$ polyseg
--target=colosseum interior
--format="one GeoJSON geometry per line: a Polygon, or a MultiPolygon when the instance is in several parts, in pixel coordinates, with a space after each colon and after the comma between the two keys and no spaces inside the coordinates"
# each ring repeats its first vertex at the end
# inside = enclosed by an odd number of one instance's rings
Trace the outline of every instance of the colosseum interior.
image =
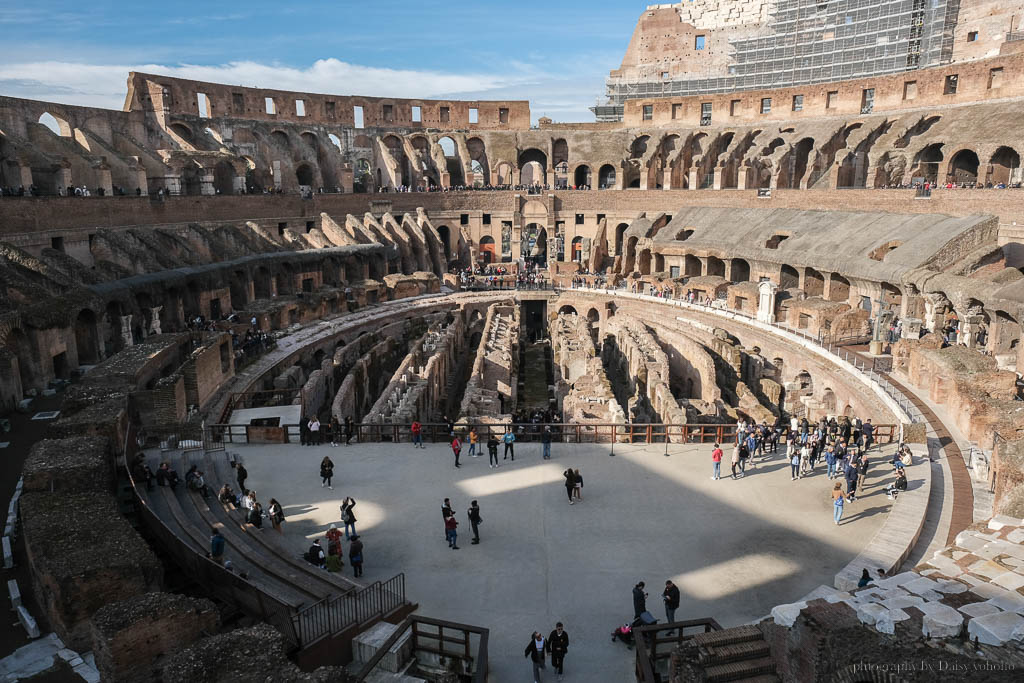
{"type": "MultiPolygon", "coordinates": [[[[529,101],[449,101],[288,92],[130,72],[122,111],[0,96],[0,438],[6,441],[4,567],[17,625],[6,630],[4,656],[45,641],[54,651],[52,671],[91,680],[503,681],[527,674],[518,649],[536,622],[547,634],[566,604],[523,615],[516,606],[537,588],[601,604],[607,587],[584,564],[614,575],[619,607],[575,614],[565,676],[590,681],[935,681],[954,673],[969,681],[1019,680],[1024,661],[1024,174],[1024,44],[1019,3],[941,2],[958,19],[947,50],[915,68],[766,87],[622,96],[595,110],[599,122],[534,121],[529,101]],[[878,446],[863,458],[872,513],[853,514],[827,543],[816,530],[795,546],[777,537],[800,535],[784,523],[744,540],[728,535],[780,504],[829,519],[831,483],[819,467],[793,504],[787,448],[818,422],[835,420],[846,438],[870,417],[878,446]],[[491,534],[500,514],[555,528],[590,504],[628,510],[629,527],[611,521],[545,539],[554,554],[592,547],[576,564],[534,565],[529,536],[514,537],[488,565],[419,552],[419,482],[434,505],[451,491],[459,506],[479,494],[491,534]],[[336,520],[342,496],[308,499],[292,473],[328,455],[358,502],[368,577],[351,576],[347,539],[339,571],[324,572],[300,554],[336,520]],[[246,465],[268,513],[274,491],[289,491],[284,536],[255,524],[238,500],[165,485],[162,461],[182,476],[196,464],[210,490],[246,491],[238,466],[246,465]],[[626,595],[639,576],[600,541],[604,528],[624,535],[628,552],[643,555],[654,625],[633,624],[631,652],[602,640],[629,616],[626,595]],[[780,451],[750,457],[753,477],[708,485],[714,441],[723,444],[726,477],[744,423],[781,434],[780,451]],[[449,473],[453,436],[469,447],[471,430],[476,448],[513,433],[520,458],[499,475],[462,453],[467,475],[449,473]],[[559,466],[540,460],[545,440],[559,459],[588,472],[587,502],[565,514],[559,466]],[[744,544],[771,569],[786,561],[809,575],[761,581],[729,561],[744,544]],[[684,594],[677,624],[663,620],[660,577],[675,577],[684,594]],[[718,542],[699,540],[688,526],[714,524],[715,516],[683,505],[730,507],[718,542]],[[680,551],[668,558],[627,538],[656,523],[652,544],[680,551]],[[740,583],[719,601],[717,561],[740,583]],[[416,535],[387,537],[400,508],[416,535]],[[226,539],[228,563],[211,554],[211,528],[226,539]],[[416,421],[427,453],[409,459],[416,421]],[[886,496],[897,468],[911,485],[886,496]],[[505,587],[477,585],[496,566],[505,587]],[[636,478],[677,483],[677,495],[636,478]]],[[[734,78],[726,41],[742,45],[795,0],[719,3],[708,0],[647,8],[608,92],[649,92],[652,79],[686,85],[710,70],[734,78]]]]}

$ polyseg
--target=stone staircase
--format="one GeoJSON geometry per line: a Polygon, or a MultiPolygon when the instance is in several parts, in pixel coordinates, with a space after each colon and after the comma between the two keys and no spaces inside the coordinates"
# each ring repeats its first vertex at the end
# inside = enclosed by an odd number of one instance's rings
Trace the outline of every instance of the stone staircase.
{"type": "Polygon", "coordinates": [[[693,637],[693,643],[697,645],[700,655],[700,661],[709,682],[742,681],[748,683],[776,683],[780,680],[776,674],[775,663],[770,654],[769,646],[759,628],[753,625],[744,625],[728,629],[699,634],[693,637]]]}

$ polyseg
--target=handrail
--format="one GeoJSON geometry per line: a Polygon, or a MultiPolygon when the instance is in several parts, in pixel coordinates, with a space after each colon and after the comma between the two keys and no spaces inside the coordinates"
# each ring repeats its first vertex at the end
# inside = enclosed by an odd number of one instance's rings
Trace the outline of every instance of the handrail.
{"type": "Polygon", "coordinates": [[[415,637],[417,633],[415,627],[419,623],[438,627],[440,633],[436,638],[444,641],[443,629],[461,630],[466,637],[462,642],[466,650],[462,657],[446,651],[447,656],[469,660],[469,667],[476,660],[470,683],[485,683],[488,671],[488,651],[489,629],[476,626],[415,615],[412,615],[403,620],[386,640],[380,645],[375,653],[359,670],[355,675],[356,681],[365,681],[379,663],[397,641],[412,627],[415,637]],[[474,659],[469,653],[469,634],[479,635],[476,657],[474,659]]]}
{"type": "Polygon", "coordinates": [[[655,683],[660,680],[655,671],[657,660],[669,657],[671,652],[658,653],[658,645],[662,643],[673,643],[677,645],[685,640],[692,639],[696,634],[684,634],[685,629],[698,627],[702,628],[702,634],[722,630],[721,625],[713,618],[695,619],[633,628],[636,657],[636,668],[635,672],[637,683],[655,683]],[[670,638],[659,638],[658,633],[662,631],[675,631],[677,635],[670,638]],[[650,648],[648,653],[648,638],[650,638],[650,648]]]}

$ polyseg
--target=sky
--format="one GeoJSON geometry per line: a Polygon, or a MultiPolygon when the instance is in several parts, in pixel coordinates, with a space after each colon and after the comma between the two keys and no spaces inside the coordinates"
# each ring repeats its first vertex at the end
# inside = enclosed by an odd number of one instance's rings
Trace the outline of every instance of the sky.
{"type": "Polygon", "coordinates": [[[0,95],[116,109],[124,107],[127,74],[132,70],[228,84],[347,95],[465,99],[529,99],[534,120],[543,115],[558,121],[594,121],[587,108],[595,104],[610,69],[618,68],[636,23],[648,1],[520,0],[513,2],[449,0],[443,2],[378,0],[286,3],[249,0],[241,3],[177,1],[163,3],[135,0],[130,2],[45,0],[37,3],[0,0],[0,32],[4,46],[0,60],[0,95]]]}

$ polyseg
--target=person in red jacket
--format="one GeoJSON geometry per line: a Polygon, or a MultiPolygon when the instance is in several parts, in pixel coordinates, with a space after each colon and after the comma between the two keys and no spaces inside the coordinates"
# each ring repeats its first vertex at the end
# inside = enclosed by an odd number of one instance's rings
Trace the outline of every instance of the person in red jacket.
{"type": "Polygon", "coordinates": [[[411,425],[412,439],[414,447],[424,448],[422,441],[422,437],[421,433],[422,427],[418,420],[414,420],[411,425]]]}
{"type": "Polygon", "coordinates": [[[461,442],[457,435],[452,440],[451,445],[455,458],[455,467],[458,468],[460,467],[459,461],[461,449],[461,442]]]}
{"type": "Polygon", "coordinates": [[[715,443],[712,454],[713,466],[713,474],[711,478],[713,480],[718,480],[720,477],[720,469],[723,452],[718,443],[715,443]]]}

